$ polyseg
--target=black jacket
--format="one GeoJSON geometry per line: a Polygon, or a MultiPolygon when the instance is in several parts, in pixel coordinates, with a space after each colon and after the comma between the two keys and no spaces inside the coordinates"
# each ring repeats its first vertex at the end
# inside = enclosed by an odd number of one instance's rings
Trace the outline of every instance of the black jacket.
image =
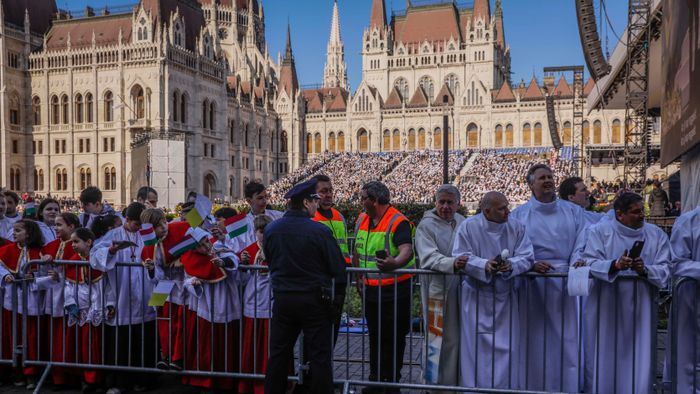
{"type": "Polygon", "coordinates": [[[313,221],[306,212],[290,210],[286,212],[282,218],[271,223],[265,228],[263,243],[264,253],[268,261],[272,288],[274,292],[317,292],[322,288],[332,288],[332,281],[334,277],[336,294],[344,293],[347,281],[346,276],[345,261],[336,241],[329,228],[322,224],[313,221]]]}

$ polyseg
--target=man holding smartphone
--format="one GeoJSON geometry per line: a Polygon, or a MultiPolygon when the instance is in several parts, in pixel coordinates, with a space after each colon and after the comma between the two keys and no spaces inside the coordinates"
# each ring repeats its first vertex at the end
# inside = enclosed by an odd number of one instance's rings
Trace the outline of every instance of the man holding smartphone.
{"type": "MultiPolygon", "coordinates": [[[[405,216],[390,204],[390,193],[386,185],[378,181],[372,181],[363,185],[360,194],[360,200],[365,212],[359,215],[355,229],[356,240],[353,256],[353,265],[357,267],[377,269],[383,273],[367,273],[362,279],[364,291],[365,312],[370,340],[370,381],[399,382],[406,340],[410,327],[411,293],[412,274],[392,274],[391,271],[402,268],[413,268],[415,261],[412,246],[412,225],[405,216]]],[[[367,386],[362,393],[400,393],[398,389],[379,389],[367,386]]]]}
{"type": "Polygon", "coordinates": [[[659,227],[645,222],[643,198],[638,194],[626,192],[620,195],[614,203],[616,219],[603,222],[590,228],[587,243],[581,258],[591,267],[591,274],[595,279],[584,310],[584,392],[652,392],[650,375],[656,366],[651,365],[654,333],[653,317],[650,306],[655,300],[655,288],[665,288],[670,278],[671,249],[668,237],[659,227]],[[621,374],[615,372],[623,370],[628,372],[621,374]],[[619,280],[625,277],[633,277],[626,280],[619,280]]]}

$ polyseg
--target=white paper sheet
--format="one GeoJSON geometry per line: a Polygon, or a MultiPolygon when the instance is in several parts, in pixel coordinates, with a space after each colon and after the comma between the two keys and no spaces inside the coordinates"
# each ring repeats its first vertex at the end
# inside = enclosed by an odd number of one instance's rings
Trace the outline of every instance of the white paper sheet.
{"type": "Polygon", "coordinates": [[[568,292],[569,296],[589,296],[589,279],[590,267],[582,267],[576,268],[570,267],[568,275],[568,292]]]}

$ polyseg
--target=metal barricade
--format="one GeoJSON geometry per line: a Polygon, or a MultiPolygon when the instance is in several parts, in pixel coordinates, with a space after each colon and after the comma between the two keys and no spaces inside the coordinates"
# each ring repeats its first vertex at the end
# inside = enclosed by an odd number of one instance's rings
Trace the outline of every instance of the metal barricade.
{"type": "Polygon", "coordinates": [[[673,296],[670,328],[669,326],[670,346],[670,352],[666,352],[666,367],[664,380],[671,383],[671,393],[700,393],[700,349],[697,348],[700,344],[700,309],[697,304],[700,296],[700,280],[689,277],[680,277],[675,282],[672,292],[673,296]]]}
{"type": "MultiPolygon", "coordinates": [[[[339,313],[329,334],[334,337],[335,384],[348,394],[359,387],[460,392],[507,392],[520,393],[578,391],[597,392],[619,391],[619,381],[630,376],[631,389],[638,392],[640,383],[655,387],[656,289],[646,281],[635,276],[621,276],[612,284],[594,278],[591,295],[586,300],[565,296],[566,273],[541,275],[529,273],[510,279],[497,277],[488,283],[463,274],[454,275],[419,269],[403,269],[385,273],[373,269],[348,268],[342,319],[339,313]],[[395,281],[394,285],[371,287],[363,280],[370,274],[395,281]],[[643,329],[627,331],[627,324],[649,324],[643,329]],[[454,358],[442,360],[439,354],[449,353],[454,358]],[[540,299],[549,300],[547,306],[534,303],[540,299]],[[539,308],[544,321],[531,311],[539,308]],[[546,324],[560,327],[559,331],[547,329],[546,324]]],[[[160,279],[138,263],[121,263],[85,288],[65,285],[65,271],[72,269],[91,279],[94,270],[84,261],[55,261],[49,266],[34,260],[35,276],[45,277],[50,269],[62,273],[62,284],[44,287],[44,298],[31,296],[31,289],[41,281],[22,281],[20,304],[26,307],[47,299],[41,312],[48,317],[31,334],[32,317],[21,313],[21,328],[12,331],[13,349],[20,349],[22,367],[45,367],[39,387],[50,374],[55,377],[67,368],[80,368],[85,372],[178,374],[190,385],[247,388],[265,379],[264,365],[269,351],[269,319],[273,300],[265,266],[221,267],[227,278],[196,283],[189,278],[175,287],[185,294],[182,309],[171,303],[168,308],[147,306],[147,298],[160,279]],[[55,291],[67,298],[78,299],[78,310],[54,310],[60,306],[55,291]],[[178,341],[182,347],[181,370],[173,366],[178,341]],[[91,320],[90,309],[106,314],[98,322],[91,320]],[[115,309],[113,319],[108,316],[110,304],[115,309]],[[165,369],[159,369],[159,361],[166,361],[165,369]]],[[[302,336],[297,344],[288,379],[290,383],[304,384],[308,378],[302,336]]]]}

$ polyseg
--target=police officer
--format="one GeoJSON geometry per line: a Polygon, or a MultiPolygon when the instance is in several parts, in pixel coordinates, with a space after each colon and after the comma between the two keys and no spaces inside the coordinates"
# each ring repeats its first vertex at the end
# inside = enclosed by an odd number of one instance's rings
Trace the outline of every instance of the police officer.
{"type": "Polygon", "coordinates": [[[290,362],[293,358],[293,348],[300,332],[304,332],[304,353],[307,357],[313,377],[309,393],[333,393],[332,350],[333,337],[332,332],[333,319],[339,307],[333,296],[335,288],[346,288],[345,262],[337,243],[328,227],[311,220],[318,208],[319,197],[316,192],[317,180],[313,179],[293,187],[284,197],[289,200],[289,209],[282,218],[267,226],[264,233],[263,249],[268,261],[274,301],[272,313],[270,341],[270,352],[265,383],[265,394],[280,394],[285,392],[287,387],[286,378],[290,362]]]}

